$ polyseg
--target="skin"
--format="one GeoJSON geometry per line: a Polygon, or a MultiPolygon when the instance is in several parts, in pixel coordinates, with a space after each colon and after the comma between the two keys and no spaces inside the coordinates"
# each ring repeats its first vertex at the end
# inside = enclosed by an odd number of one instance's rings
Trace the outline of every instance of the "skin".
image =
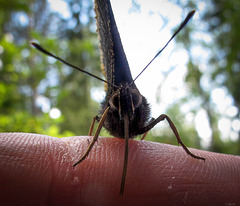
{"type": "Polygon", "coordinates": [[[194,153],[206,158],[206,162],[188,156],[181,147],[145,141],[129,140],[129,159],[126,183],[123,197],[119,197],[119,193],[124,151],[124,140],[116,138],[99,138],[88,157],[74,169],[72,165],[87,149],[91,137],[75,137],[57,138],[41,135],[25,133],[0,133],[0,205],[7,205],[107,205],[141,205],[221,205],[234,206],[240,205],[240,156],[220,154],[193,149],[189,149],[194,153]]]}

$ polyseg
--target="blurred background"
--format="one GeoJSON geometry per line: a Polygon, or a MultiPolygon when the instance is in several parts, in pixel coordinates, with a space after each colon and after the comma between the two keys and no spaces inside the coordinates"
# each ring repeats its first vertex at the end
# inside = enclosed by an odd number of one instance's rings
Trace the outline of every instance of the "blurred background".
{"type": "MultiPolygon", "coordinates": [[[[195,16],[185,28],[163,52],[136,81],[139,90],[148,100],[152,108],[152,116],[156,118],[163,113],[168,114],[178,129],[181,137],[187,146],[216,152],[240,155],[240,149],[240,40],[240,29],[239,25],[240,13],[240,0],[211,0],[207,1],[181,0],[128,0],[122,1],[112,0],[112,6],[133,77],[138,74],[164,45],[181,22],[192,8],[197,10],[195,16]]],[[[104,78],[100,68],[99,52],[93,1],[85,0],[23,0],[19,1],[11,0],[0,0],[0,132],[26,132],[42,134],[59,137],[79,135],[87,135],[93,118],[99,111],[101,102],[105,95],[103,83],[93,78],[72,69],[53,59],[42,54],[30,45],[31,41],[38,42],[45,48],[69,62],[98,76],[104,78]]],[[[172,144],[176,145],[177,141],[167,123],[161,122],[147,135],[146,140],[172,144]]],[[[104,129],[101,136],[110,136],[104,129]]]]}

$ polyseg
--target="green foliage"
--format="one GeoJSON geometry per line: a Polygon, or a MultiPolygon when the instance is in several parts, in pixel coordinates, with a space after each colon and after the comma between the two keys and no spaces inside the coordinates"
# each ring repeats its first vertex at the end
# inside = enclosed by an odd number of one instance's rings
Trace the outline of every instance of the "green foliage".
{"type": "Polygon", "coordinates": [[[91,99],[90,88],[98,85],[85,75],[68,68],[35,50],[30,44],[33,38],[50,51],[58,55],[76,65],[98,75],[100,72],[99,64],[98,45],[96,38],[96,33],[93,33],[89,30],[93,23],[93,17],[89,12],[93,10],[91,1],[79,1],[79,10],[72,10],[76,1],[67,1],[71,12],[88,13],[88,17],[88,21],[81,22],[77,15],[72,15],[71,19],[66,20],[62,15],[49,9],[47,2],[31,1],[0,1],[1,14],[0,25],[1,32],[0,39],[0,53],[1,57],[0,74],[0,132],[27,132],[45,134],[60,137],[78,135],[86,135],[94,115],[96,115],[98,108],[98,104],[91,99]],[[56,119],[52,119],[49,115],[50,109],[57,107],[61,112],[61,116],[56,119]],[[75,26],[63,28],[66,22],[78,20],[75,26]],[[21,19],[25,19],[22,23],[21,19]]]}
{"type": "Polygon", "coordinates": [[[238,141],[232,141],[230,137],[226,140],[222,140],[219,128],[219,120],[224,117],[229,119],[232,121],[240,118],[240,95],[239,91],[240,83],[240,66],[239,62],[240,50],[240,44],[239,40],[240,30],[238,25],[240,16],[239,10],[240,2],[236,0],[223,0],[219,1],[215,0],[209,1],[189,1],[178,1],[179,5],[184,5],[184,9],[196,9],[198,14],[199,14],[200,20],[194,24],[194,20],[191,24],[192,28],[183,31],[181,35],[178,36],[178,40],[184,44],[188,51],[189,56],[188,71],[186,78],[186,82],[195,98],[201,99],[201,107],[206,111],[212,132],[210,150],[218,152],[236,154],[240,154],[240,132],[231,130],[238,134],[238,141]],[[236,107],[238,111],[235,116],[231,116],[216,109],[216,104],[212,100],[212,91],[217,88],[220,88],[228,91],[228,95],[232,97],[233,101],[233,105],[230,105],[236,107]],[[201,47],[204,51],[208,53],[208,57],[203,57],[200,52],[198,57],[192,55],[191,50],[195,47],[201,47]],[[207,86],[203,84],[203,79],[209,81],[207,86]],[[198,38],[194,40],[194,36],[198,36],[198,38]],[[204,40],[207,36],[208,40],[204,40]],[[211,41],[208,41],[210,36],[211,41]]]}
{"type": "MultiPolygon", "coordinates": [[[[93,2],[88,0],[73,0],[65,1],[69,9],[70,16],[66,18],[61,14],[50,9],[47,1],[27,0],[18,1],[12,0],[0,0],[0,132],[28,132],[37,133],[60,137],[78,135],[86,135],[93,118],[98,113],[99,105],[91,99],[91,87],[99,87],[102,83],[70,68],[42,54],[30,46],[30,42],[35,40],[50,51],[71,63],[99,76],[102,76],[100,69],[97,37],[96,32],[91,30],[95,26],[93,11],[93,2]],[[61,112],[61,116],[56,119],[50,118],[49,114],[52,108],[58,108],[61,112]]],[[[222,140],[218,125],[219,118],[222,116],[217,109],[211,98],[211,92],[214,88],[225,87],[234,101],[234,105],[238,110],[238,114],[230,119],[239,119],[240,109],[240,68],[239,64],[240,48],[239,36],[240,32],[239,22],[240,16],[238,0],[204,1],[188,1],[177,1],[182,8],[191,9],[197,9],[197,12],[201,11],[200,16],[204,21],[192,21],[176,39],[187,48],[189,57],[188,70],[185,81],[189,89],[189,95],[169,106],[166,112],[170,117],[178,129],[183,140],[189,147],[201,148],[201,142],[193,122],[189,122],[186,116],[190,111],[195,118],[200,108],[206,112],[212,133],[210,150],[214,151],[235,154],[240,154],[240,145],[230,139],[222,140]],[[204,61],[200,54],[196,57],[192,53],[192,48],[197,45],[209,52],[208,60],[204,61]],[[182,105],[197,99],[199,103],[188,112],[182,112],[182,105]],[[213,41],[208,42],[193,38],[205,34],[212,35],[213,41]],[[207,76],[209,83],[209,88],[205,88],[201,81],[207,76]],[[203,13],[197,6],[206,4],[206,8],[203,13]],[[203,64],[207,65],[207,71],[200,70],[203,64]]],[[[146,139],[173,144],[177,144],[176,139],[167,123],[163,122],[147,135],[146,139]]],[[[107,133],[104,129],[101,133],[104,137],[107,133]]],[[[138,4],[133,4],[137,8],[138,4]]]]}

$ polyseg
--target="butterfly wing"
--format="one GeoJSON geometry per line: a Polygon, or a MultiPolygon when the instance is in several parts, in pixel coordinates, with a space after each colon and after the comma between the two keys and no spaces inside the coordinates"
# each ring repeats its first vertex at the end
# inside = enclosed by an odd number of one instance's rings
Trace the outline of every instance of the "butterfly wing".
{"type": "MultiPolygon", "coordinates": [[[[97,28],[99,35],[100,40],[101,58],[102,66],[107,77],[107,81],[112,83],[117,86],[124,84],[129,84],[133,81],[129,66],[122,44],[120,37],[114,17],[111,5],[109,0],[95,0],[95,8],[97,23],[97,28]]],[[[108,94],[111,95],[117,89],[108,85],[108,94]]],[[[134,83],[132,87],[135,87],[134,83]]]]}

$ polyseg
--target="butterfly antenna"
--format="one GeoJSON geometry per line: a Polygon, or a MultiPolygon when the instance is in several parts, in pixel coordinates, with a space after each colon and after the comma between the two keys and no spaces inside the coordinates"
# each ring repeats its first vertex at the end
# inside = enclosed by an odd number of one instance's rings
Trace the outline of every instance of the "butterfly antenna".
{"type": "Polygon", "coordinates": [[[155,59],[167,46],[178,33],[185,27],[188,22],[193,16],[196,10],[191,10],[193,11],[190,11],[185,19],[180,25],[179,27],[172,36],[162,49],[156,54],[153,58],[144,68],[137,76],[132,82],[131,84],[129,85],[133,84],[134,81],[135,83],[135,81],[147,68],[155,59]]]}
{"type": "Polygon", "coordinates": [[[86,71],[82,69],[81,69],[78,67],[69,63],[57,56],[49,52],[42,47],[38,44],[34,42],[31,42],[32,45],[37,49],[46,55],[50,56],[58,60],[66,65],[75,69],[82,72],[95,78],[114,87],[118,87],[117,86],[101,78],[86,71]]]}

